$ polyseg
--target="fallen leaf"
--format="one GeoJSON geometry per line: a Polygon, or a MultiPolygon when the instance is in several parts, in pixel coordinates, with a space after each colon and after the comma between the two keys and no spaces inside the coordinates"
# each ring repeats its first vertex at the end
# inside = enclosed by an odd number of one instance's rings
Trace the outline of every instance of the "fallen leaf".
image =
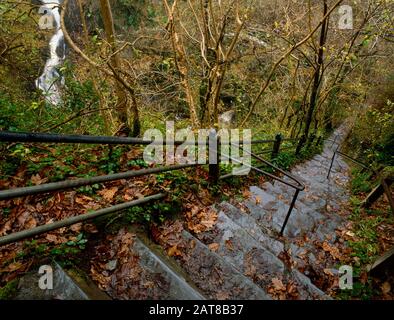
{"type": "Polygon", "coordinates": [[[216,299],[219,300],[228,300],[230,298],[230,294],[228,292],[220,291],[222,292],[218,292],[216,295],[216,299]]]}
{"type": "Polygon", "coordinates": [[[217,243],[212,243],[208,245],[208,247],[210,250],[215,252],[219,249],[220,245],[217,243]]]}
{"type": "Polygon", "coordinates": [[[57,243],[58,241],[58,237],[56,235],[52,234],[47,234],[46,236],[46,240],[48,240],[50,242],[57,243]]]}
{"type": "Polygon", "coordinates": [[[333,272],[329,269],[328,270],[327,268],[322,271],[327,275],[334,276],[333,272]]]}
{"type": "Polygon", "coordinates": [[[167,252],[170,257],[175,256],[182,256],[182,255],[181,251],[177,248],[177,245],[173,245],[175,246],[170,247],[167,252]]]}
{"type": "Polygon", "coordinates": [[[31,178],[31,182],[35,185],[39,185],[44,183],[48,181],[48,178],[41,178],[39,174],[37,172],[37,174],[32,176],[31,178]]]}
{"type": "Polygon", "coordinates": [[[328,242],[324,241],[322,245],[323,250],[329,253],[335,259],[341,259],[341,254],[340,256],[339,249],[337,247],[331,246],[328,242]]]}
{"type": "Polygon", "coordinates": [[[383,294],[387,294],[390,293],[391,289],[391,286],[389,282],[384,282],[381,286],[381,287],[383,294]]]}
{"type": "Polygon", "coordinates": [[[226,240],[225,242],[226,246],[229,250],[233,251],[234,249],[233,242],[232,244],[231,240],[226,240]]]}
{"type": "Polygon", "coordinates": [[[245,189],[242,194],[243,194],[243,197],[247,199],[251,197],[252,194],[251,193],[249,190],[245,189]]]}
{"type": "Polygon", "coordinates": [[[112,187],[114,188],[100,190],[98,193],[98,194],[102,195],[105,200],[107,201],[111,201],[114,197],[114,196],[118,190],[118,188],[116,187],[112,187]]]}
{"type": "Polygon", "coordinates": [[[79,232],[80,231],[82,227],[82,223],[78,223],[73,225],[70,227],[71,230],[75,232],[79,232]]]}
{"type": "Polygon", "coordinates": [[[191,240],[189,244],[191,249],[194,249],[196,246],[196,241],[195,240],[191,240]]]}
{"type": "Polygon", "coordinates": [[[14,262],[7,266],[6,270],[9,272],[12,272],[17,270],[21,268],[24,265],[20,262],[14,262]]]}
{"type": "Polygon", "coordinates": [[[275,290],[280,291],[286,291],[286,288],[281,280],[277,278],[274,278],[271,280],[275,290]]]}

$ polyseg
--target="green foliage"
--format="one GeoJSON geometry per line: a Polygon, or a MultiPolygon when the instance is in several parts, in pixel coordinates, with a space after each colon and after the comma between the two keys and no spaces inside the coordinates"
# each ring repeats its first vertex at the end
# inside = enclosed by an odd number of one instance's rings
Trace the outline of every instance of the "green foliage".
{"type": "Polygon", "coordinates": [[[121,156],[124,152],[124,148],[121,146],[114,147],[110,146],[108,150],[107,156],[103,157],[100,161],[100,169],[109,174],[115,173],[115,172],[119,171],[120,165],[120,160],[121,156]]]}
{"type": "Polygon", "coordinates": [[[387,165],[394,165],[394,101],[393,91],[394,87],[394,75],[385,80],[384,86],[383,84],[376,93],[374,102],[363,112],[357,118],[349,140],[347,144],[350,152],[364,162],[377,166],[378,164],[387,165]]]}
{"type": "Polygon", "coordinates": [[[353,289],[349,290],[341,290],[341,291],[337,297],[338,299],[343,300],[359,299],[364,300],[370,300],[376,292],[373,288],[371,279],[370,281],[369,279],[365,284],[360,281],[355,277],[353,280],[353,289]]]}
{"type": "Polygon", "coordinates": [[[372,184],[370,180],[371,176],[371,173],[367,172],[361,172],[357,170],[353,170],[352,174],[353,178],[351,182],[351,190],[353,194],[366,193],[368,193],[372,188],[372,184]]]}
{"type": "Polygon", "coordinates": [[[150,204],[143,206],[135,206],[127,210],[125,217],[128,223],[145,223],[156,222],[161,223],[172,214],[176,213],[179,208],[169,203],[153,203],[155,204],[150,204]]]}
{"type": "Polygon", "coordinates": [[[127,162],[127,165],[130,166],[135,167],[148,168],[149,165],[142,159],[133,159],[135,160],[131,160],[127,162]]]}
{"type": "Polygon", "coordinates": [[[289,170],[293,164],[297,161],[297,158],[294,153],[288,152],[280,152],[277,157],[273,159],[272,163],[280,168],[285,170],[289,170]]]}
{"type": "Polygon", "coordinates": [[[6,284],[4,287],[0,288],[0,300],[8,300],[12,299],[15,294],[16,294],[18,287],[19,280],[18,279],[14,279],[6,284]]]}
{"type": "Polygon", "coordinates": [[[64,264],[68,265],[72,264],[72,261],[76,255],[78,255],[81,251],[85,249],[88,240],[85,238],[83,233],[80,233],[74,241],[69,241],[58,246],[50,250],[50,255],[59,260],[63,262],[63,266],[64,264]]]}

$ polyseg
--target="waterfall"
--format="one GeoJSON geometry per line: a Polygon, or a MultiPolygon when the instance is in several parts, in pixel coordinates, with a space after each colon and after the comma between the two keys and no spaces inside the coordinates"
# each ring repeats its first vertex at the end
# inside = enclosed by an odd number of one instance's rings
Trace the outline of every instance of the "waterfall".
{"type": "Polygon", "coordinates": [[[59,5],[62,0],[40,0],[44,4],[40,9],[46,16],[51,17],[55,28],[55,33],[51,38],[49,44],[49,49],[50,55],[46,63],[42,74],[36,81],[36,87],[40,89],[43,93],[47,102],[52,105],[56,106],[60,104],[62,100],[60,87],[64,81],[58,70],[58,68],[63,62],[65,58],[65,46],[63,30],[61,29],[59,5]]]}

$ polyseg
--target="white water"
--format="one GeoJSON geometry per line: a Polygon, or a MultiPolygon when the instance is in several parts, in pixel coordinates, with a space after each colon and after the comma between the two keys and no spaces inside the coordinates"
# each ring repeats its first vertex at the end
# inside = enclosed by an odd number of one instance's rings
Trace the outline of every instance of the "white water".
{"type": "Polygon", "coordinates": [[[54,22],[55,30],[56,30],[49,43],[50,55],[46,63],[42,74],[36,81],[36,87],[42,90],[46,100],[49,103],[56,106],[62,102],[60,86],[62,84],[63,80],[58,71],[58,67],[63,63],[65,56],[65,50],[64,35],[61,27],[59,5],[62,0],[41,0],[43,6],[47,11],[47,15],[52,15],[54,22]],[[60,50],[63,56],[58,56],[60,50]]]}

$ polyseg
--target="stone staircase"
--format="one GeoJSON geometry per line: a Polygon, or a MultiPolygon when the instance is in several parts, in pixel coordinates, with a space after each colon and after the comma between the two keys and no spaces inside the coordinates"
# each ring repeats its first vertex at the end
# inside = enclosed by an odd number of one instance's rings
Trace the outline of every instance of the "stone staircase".
{"type": "MultiPolygon", "coordinates": [[[[295,190],[277,181],[250,188],[250,197],[240,202],[224,202],[214,207],[218,215],[217,222],[211,230],[194,235],[183,229],[178,220],[178,231],[166,242],[159,244],[165,249],[162,254],[147,249],[146,245],[141,244],[132,248],[140,258],[144,271],[154,274],[161,273],[167,284],[167,289],[161,294],[146,298],[166,299],[332,299],[311,281],[310,274],[311,266],[318,266],[315,270],[331,270],[335,274],[335,262],[329,259],[321,259],[323,253],[322,244],[334,244],[337,240],[336,229],[345,224],[346,220],[339,214],[342,204],[349,199],[345,186],[348,181],[347,165],[339,156],[335,162],[330,180],[326,178],[335,146],[331,141],[327,141],[321,154],[293,169],[292,174],[301,178],[307,187],[300,194],[283,236],[278,236],[295,190]],[[167,257],[165,251],[174,244],[179,253],[167,257]]],[[[339,128],[335,134],[343,137],[345,129],[339,128]]],[[[110,294],[114,298],[121,298],[115,294],[110,294]]]]}

